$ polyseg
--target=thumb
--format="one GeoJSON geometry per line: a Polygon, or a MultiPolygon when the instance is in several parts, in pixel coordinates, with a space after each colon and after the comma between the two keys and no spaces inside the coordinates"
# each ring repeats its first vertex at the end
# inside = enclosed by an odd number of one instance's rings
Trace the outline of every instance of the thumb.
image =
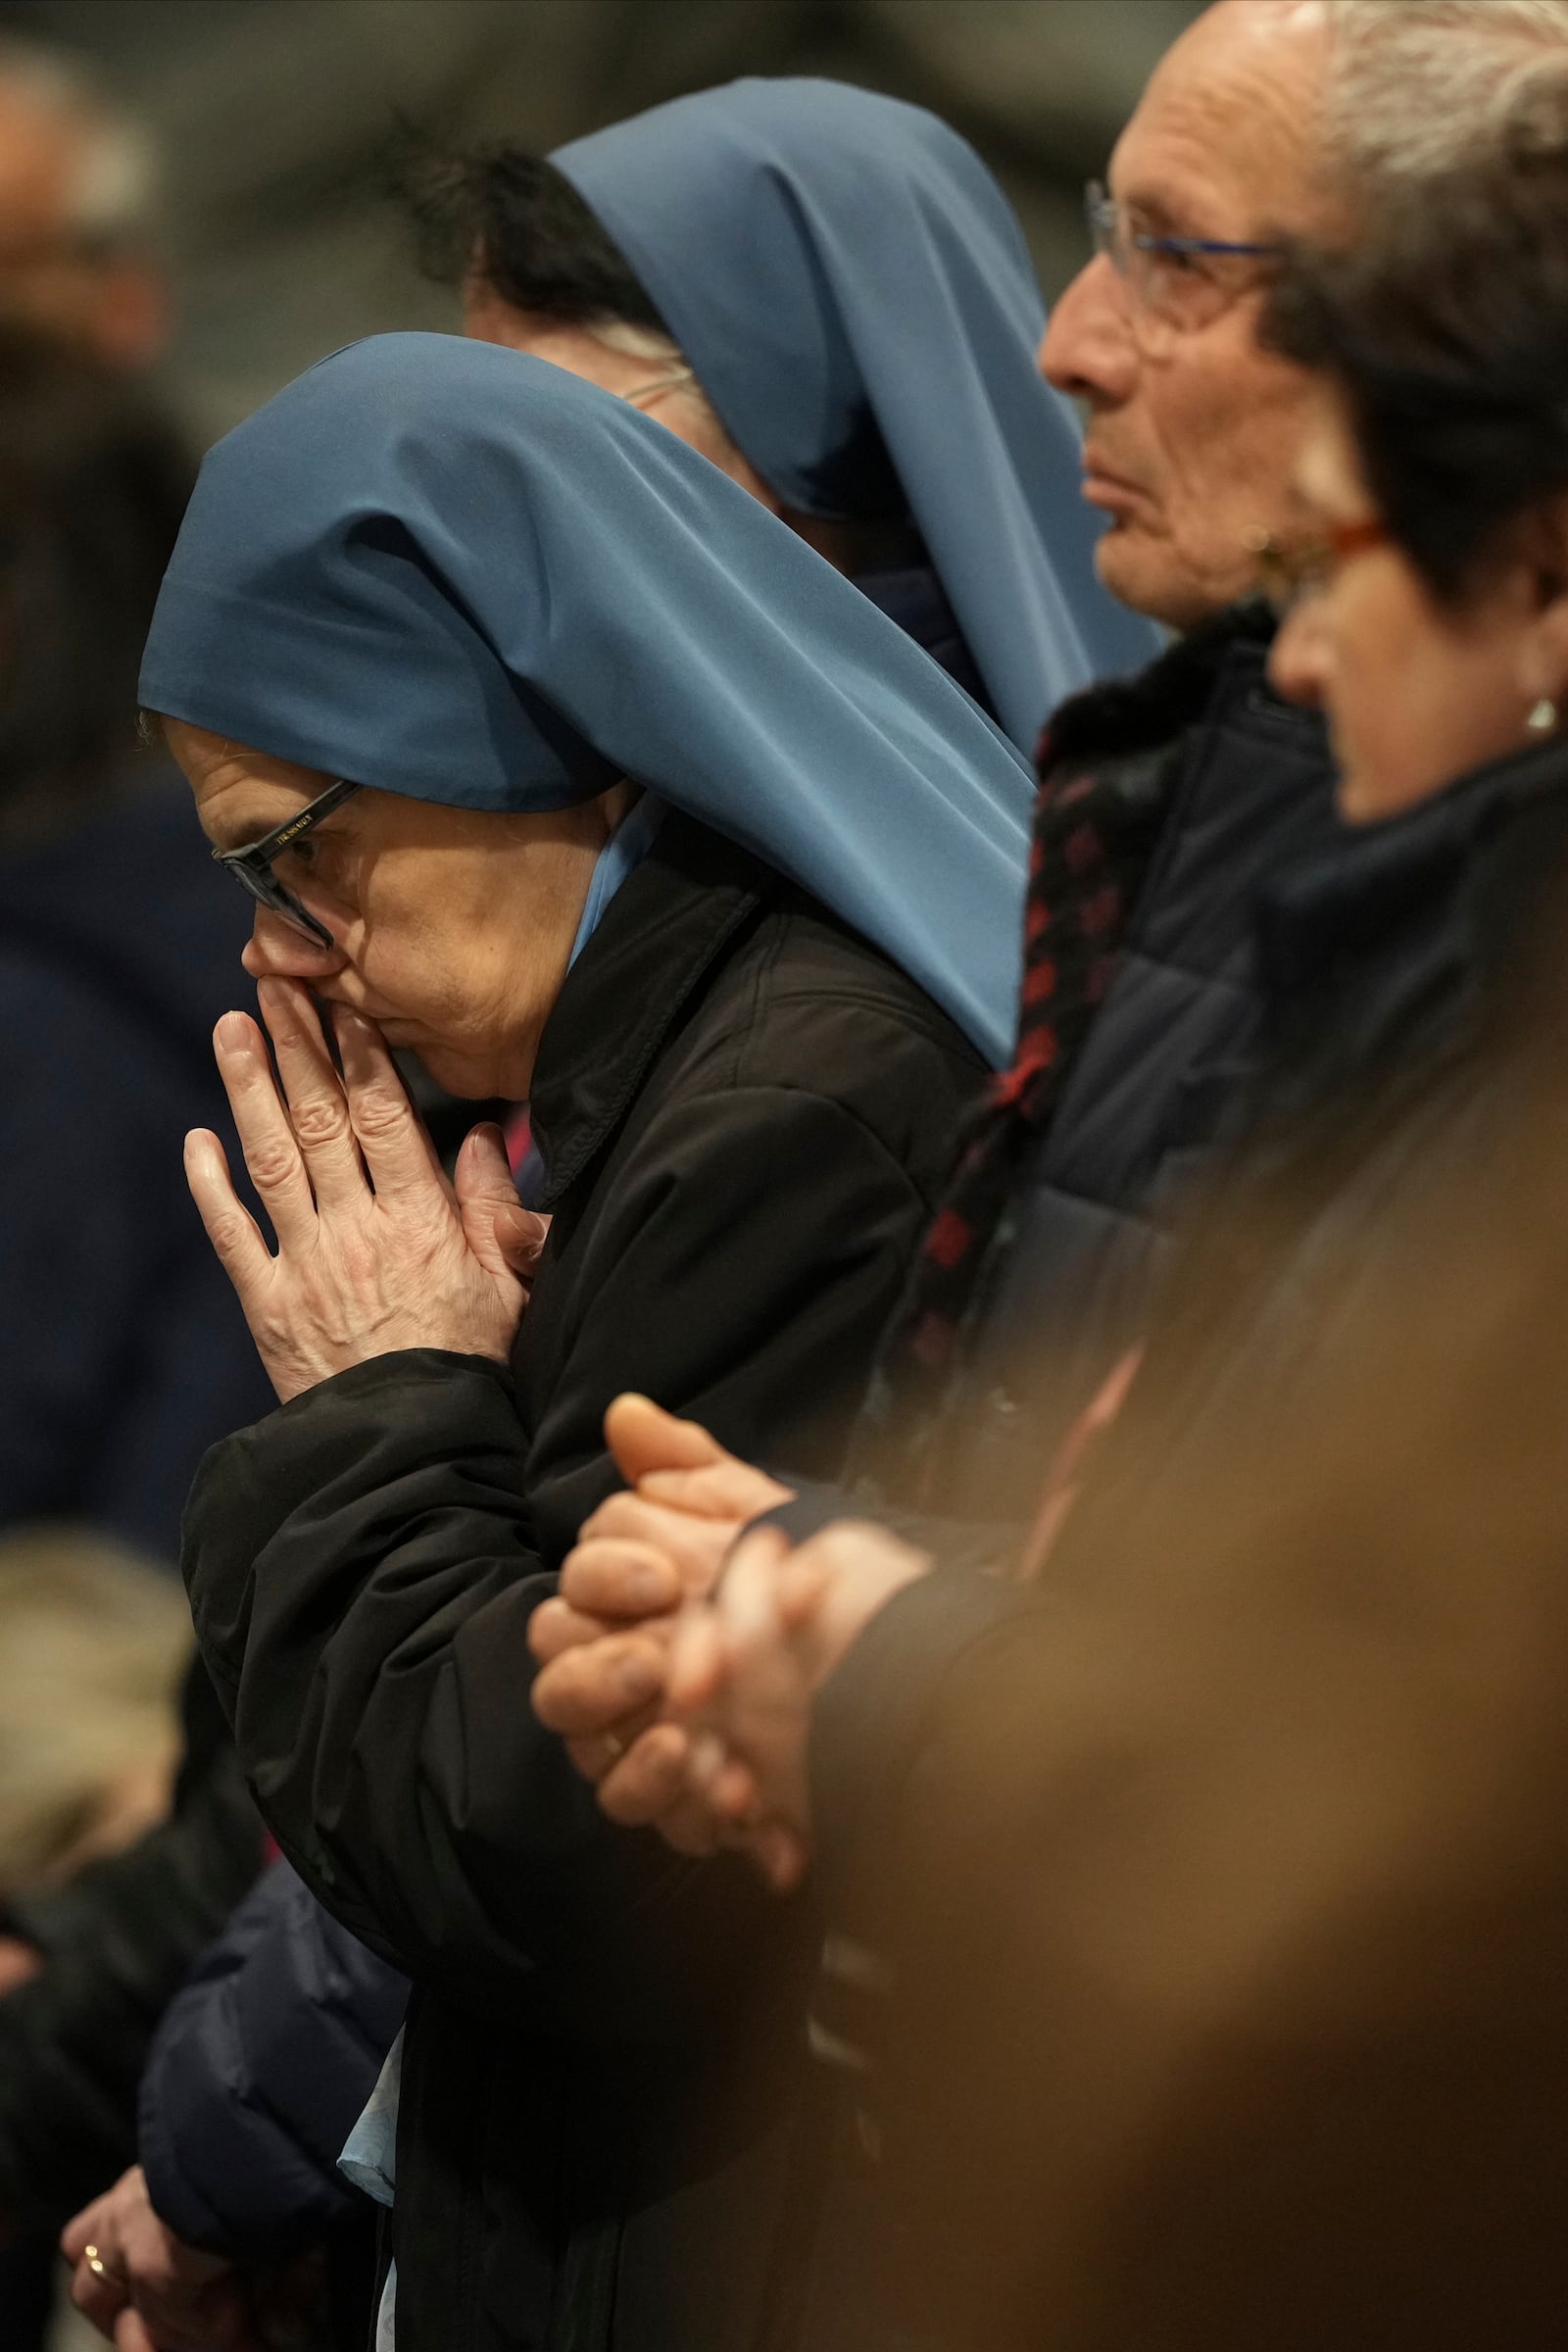
{"type": "Polygon", "coordinates": [[[643,1476],[656,1470],[704,1468],[728,1461],[731,1457],[700,1424],[672,1416],[644,1396],[628,1392],[615,1398],[607,1410],[604,1427],[609,1447],[627,1485],[634,1487],[643,1476]]]}
{"type": "Polygon", "coordinates": [[[487,1121],[473,1128],[460,1151],[454,1172],[454,1186],[469,1249],[492,1275],[510,1274],[525,1281],[532,1279],[549,1228],[549,1220],[522,1207],[508,1162],[501,1129],[487,1121]]]}

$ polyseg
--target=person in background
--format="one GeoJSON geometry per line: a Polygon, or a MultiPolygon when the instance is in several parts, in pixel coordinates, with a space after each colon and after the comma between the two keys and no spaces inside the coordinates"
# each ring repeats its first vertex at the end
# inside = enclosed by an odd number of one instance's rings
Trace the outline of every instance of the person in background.
{"type": "MultiPolygon", "coordinates": [[[[188,1608],[170,1578],[89,1533],[62,1526],[0,1537],[0,1910],[37,1887],[64,1883],[89,1863],[121,1849],[168,1814],[175,1762],[175,1694],[192,1646],[188,1608]]],[[[21,1961],[13,1954],[13,1981],[20,1981],[21,1961]]]]}
{"type": "Polygon", "coordinates": [[[138,2097],[137,2164],[68,2226],[65,2238],[74,2255],[89,2246],[135,2288],[135,2312],[121,2319],[122,2331],[143,2325],[157,2342],[226,2342],[226,2331],[259,2328],[283,2295],[342,2352],[363,2352],[371,2332],[375,2284],[376,2208],[345,2180],[337,2162],[402,2022],[409,1983],[324,1911],[288,1863],[278,1859],[262,1877],[169,2005],[150,2051],[138,2097]]]}
{"type": "Polygon", "coordinates": [[[193,476],[180,438],[145,396],[95,361],[15,325],[0,328],[0,1526],[60,1517],[104,1529],[154,1560],[174,1558],[185,1493],[205,1447],[258,1408],[260,1382],[247,1333],[181,1194],[176,1155],[188,1124],[221,1114],[206,1041],[230,993],[246,925],[209,856],[167,757],[141,748],[135,731],[135,665],[193,476]],[[64,1195],[51,1173],[43,1137],[65,1140],[94,1173],[90,1201],[64,1195]]]}
{"type": "MultiPolygon", "coordinates": [[[[0,2004],[43,1968],[40,1952],[17,1929],[29,1897],[48,1899],[87,1867],[115,1854],[168,1814],[176,1757],[175,1690],[192,1644],[188,1609],[171,1579],[91,1532],[63,1526],[0,1536],[0,2004]]],[[[24,2352],[42,2339],[54,2281],[47,2232],[17,2231],[17,2215],[0,2208],[0,2305],[8,2352],[24,2352]]]]}
{"type": "Polygon", "coordinates": [[[8,36],[0,39],[0,318],[31,326],[120,370],[141,370],[158,359],[169,337],[172,309],[170,285],[158,252],[158,161],[148,133],[111,101],[79,59],[8,36]]]}
{"type": "MultiPolygon", "coordinates": [[[[226,1001],[247,928],[194,823],[179,778],[136,741],[135,679],[141,645],[192,479],[182,440],[144,391],[89,354],[17,323],[0,325],[0,1531],[66,1522],[167,1567],[176,1555],[182,1501],[205,1446],[266,1400],[247,1331],[211,1260],[179,1180],[179,1140],[191,1119],[223,1116],[206,1041],[226,1001]],[[70,1143],[90,1179],[69,1192],[49,1172],[48,1139],[70,1143]]],[[[0,1975],[17,1987],[0,2004],[0,2217],[41,2245],[131,2148],[134,2084],[152,2019],[260,1864],[260,1835],[199,1665],[186,1699],[197,1751],[181,1777],[177,1817],[68,1882],[17,1895],[0,1932],[0,1975]]]]}
{"type": "Polygon", "coordinates": [[[569,143],[545,160],[509,145],[411,159],[403,175],[429,270],[461,288],[466,332],[554,363],[641,406],[777,514],[953,673],[1031,758],[1048,711],[1090,679],[1144,664],[1156,647],[1155,633],[1095,583],[1097,524],[1077,497],[1080,434],[1068,406],[1039,380],[1032,362],[1046,315],[1021,229],[1001,189],[965,140],[926,111],[828,80],[753,78],[692,94],[569,143]]]}
{"type": "MultiPolygon", "coordinates": [[[[678,1639],[671,1688],[705,1727],[694,1778],[787,1882],[811,1836],[830,1922],[860,1950],[861,2028],[880,2062],[858,2104],[898,2186],[892,2236],[934,2344],[1193,2347],[1500,2343],[1544,2352],[1560,2334],[1565,2201],[1553,2139],[1568,2065],[1561,2016],[1563,1530],[1558,1433],[1564,1363],[1562,915],[1568,850],[1568,8],[1490,3],[1457,24],[1452,8],[1348,19],[1331,91],[1330,151],[1368,231],[1351,249],[1289,249],[1260,327],[1313,378],[1290,529],[1251,540],[1284,615],[1271,665],[1280,689],[1328,712],[1348,838],[1264,902],[1275,1015],[1249,1120],[1190,1239],[1126,1402],[1073,1507],[1009,1581],[944,1579],[885,1535],[845,1525],[795,1551],[760,1534],[678,1639]]],[[[876,2340],[866,2304],[850,2304],[812,2342],[876,2340]]]]}

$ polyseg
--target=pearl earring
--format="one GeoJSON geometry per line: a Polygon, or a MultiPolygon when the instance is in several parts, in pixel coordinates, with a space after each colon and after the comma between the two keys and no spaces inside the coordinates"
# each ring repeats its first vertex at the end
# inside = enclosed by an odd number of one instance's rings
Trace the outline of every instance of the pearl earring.
{"type": "Polygon", "coordinates": [[[1541,698],[1533,707],[1526,721],[1527,730],[1537,733],[1544,733],[1554,728],[1558,720],[1557,705],[1550,698],[1541,698]]]}

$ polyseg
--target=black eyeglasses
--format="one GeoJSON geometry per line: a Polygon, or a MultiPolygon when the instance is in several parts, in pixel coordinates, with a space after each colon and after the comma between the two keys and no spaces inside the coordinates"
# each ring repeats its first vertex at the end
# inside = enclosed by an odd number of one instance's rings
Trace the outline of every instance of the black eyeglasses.
{"type": "Polygon", "coordinates": [[[233,875],[254,901],[282,918],[314,944],[335,947],[330,933],[272,872],[272,861],[309,832],[362,787],[357,782],[339,779],[291,818],[252,844],[230,851],[213,851],[213,858],[233,875]]]}

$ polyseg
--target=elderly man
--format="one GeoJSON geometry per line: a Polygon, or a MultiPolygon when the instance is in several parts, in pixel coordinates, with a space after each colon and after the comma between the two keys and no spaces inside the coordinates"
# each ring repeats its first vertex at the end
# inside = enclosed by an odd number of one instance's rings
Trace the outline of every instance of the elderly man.
{"type": "Polygon", "coordinates": [[[569,1739],[612,1818],[705,1837],[684,1806],[680,1737],[623,1716],[615,1680],[671,1621],[649,1613],[706,1586],[746,1518],[773,1507],[797,1537],[839,1516],[873,1517],[950,1565],[1013,1556],[1038,1507],[1042,1470],[1141,1335],[1168,1226],[1244,1081],[1257,1018],[1251,906],[1262,884],[1333,837],[1331,760],[1320,721],[1276,698],[1263,674],[1272,625],[1264,607],[1240,602],[1251,582],[1250,534],[1282,525],[1304,379],[1253,338],[1275,239],[1329,223],[1314,136],[1331,28],[1323,0],[1218,0],[1162,60],[1088,204],[1096,253],[1057,304],[1041,355],[1045,371],[1088,408],[1084,494],[1111,517],[1098,557],[1103,579],[1130,604],[1186,634],[1141,678],[1093,690],[1058,710],[1044,744],[1018,1057],[965,1152],[890,1333],[860,1439],[861,1477],[851,1493],[800,1493],[715,1456],[701,1433],[626,1407],[615,1424],[623,1471],[635,1488],[603,1506],[535,1627],[537,1712],[569,1739]],[[693,1492],[659,1481],[716,1463],[693,1492]]]}

